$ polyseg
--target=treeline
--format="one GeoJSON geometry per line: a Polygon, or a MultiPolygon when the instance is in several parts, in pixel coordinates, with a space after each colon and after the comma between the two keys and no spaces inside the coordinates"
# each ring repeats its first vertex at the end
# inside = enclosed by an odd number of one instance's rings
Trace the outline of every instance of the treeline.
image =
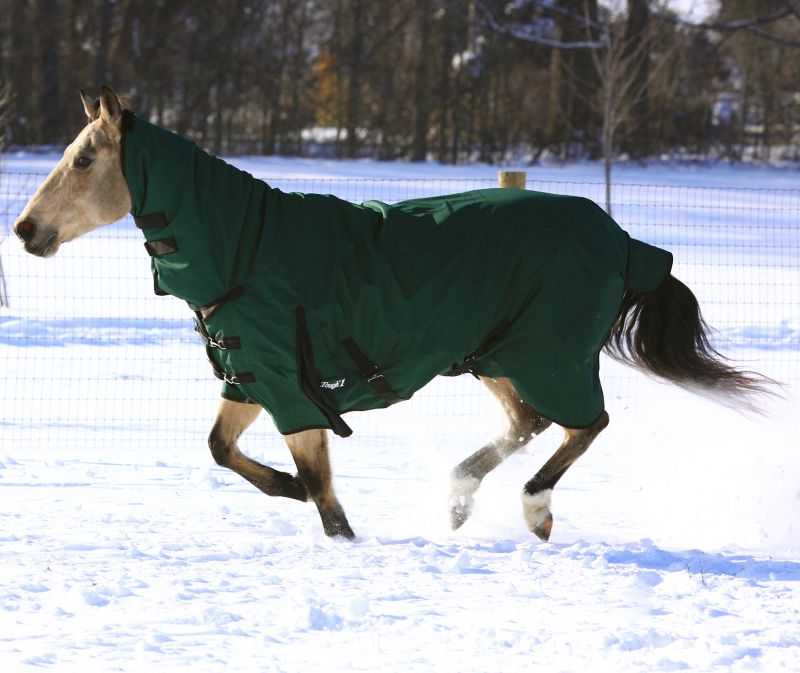
{"type": "Polygon", "coordinates": [[[189,0],[0,0],[0,137],[12,145],[63,145],[84,123],[78,88],[96,93],[104,82],[132,98],[136,112],[197,141],[214,153],[303,154],[390,159],[497,162],[510,156],[535,158],[545,153],[562,158],[597,157],[609,152],[637,157],[664,155],[794,157],[800,113],[800,14],[789,0],[722,0],[718,14],[699,26],[686,23],[651,0],[620,1],[615,14],[592,0],[189,0]]]}

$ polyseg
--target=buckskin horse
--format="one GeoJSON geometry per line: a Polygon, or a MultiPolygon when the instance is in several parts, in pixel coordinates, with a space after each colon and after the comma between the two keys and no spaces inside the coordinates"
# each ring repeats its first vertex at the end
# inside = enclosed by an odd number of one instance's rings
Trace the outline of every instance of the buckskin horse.
{"type": "Polygon", "coordinates": [[[743,409],[773,383],[761,375],[732,367],[710,346],[709,331],[692,292],[670,274],[672,254],[629,237],[602,209],[588,199],[511,189],[483,190],[389,205],[372,200],[358,206],[329,195],[285,193],[200,150],[195,144],[134,115],[112,89],[104,86],[97,101],[80,92],[88,122],[21,213],[13,228],[29,253],[48,258],[64,243],[131,213],[144,235],[156,292],[187,300],[216,376],[223,381],[222,400],[208,440],[213,458],[267,494],[316,503],[327,536],[355,537],[333,489],[326,430],[348,437],[351,431],[342,417],[345,412],[381,408],[408,398],[437,375],[474,374],[500,402],[508,420],[507,430],[452,469],[449,503],[452,528],[457,529],[471,514],[474,495],[486,475],[554,422],[564,428],[564,442],[522,489],[523,514],[529,530],[545,541],[552,532],[551,493],[557,482],[609,422],[599,378],[599,351],[652,375],[743,409]],[[242,454],[236,442],[264,407],[289,447],[298,471],[295,476],[263,465],[242,454]]]}

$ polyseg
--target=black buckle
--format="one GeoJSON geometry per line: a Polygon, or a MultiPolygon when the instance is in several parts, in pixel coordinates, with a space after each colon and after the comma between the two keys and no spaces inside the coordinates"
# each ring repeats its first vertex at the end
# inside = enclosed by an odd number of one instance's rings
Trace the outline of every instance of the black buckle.
{"type": "Polygon", "coordinates": [[[235,373],[231,373],[215,370],[215,375],[220,379],[231,385],[239,386],[243,384],[255,382],[255,377],[251,372],[235,373]]]}
{"type": "Polygon", "coordinates": [[[224,337],[217,340],[210,336],[207,343],[210,348],[217,348],[221,350],[226,350],[241,349],[240,337],[236,336],[232,336],[228,337],[224,337]]]}
{"type": "Polygon", "coordinates": [[[218,338],[212,337],[208,331],[200,320],[196,318],[194,320],[194,330],[199,333],[204,342],[208,348],[215,348],[223,350],[241,349],[241,339],[237,336],[229,336],[218,338]]]}

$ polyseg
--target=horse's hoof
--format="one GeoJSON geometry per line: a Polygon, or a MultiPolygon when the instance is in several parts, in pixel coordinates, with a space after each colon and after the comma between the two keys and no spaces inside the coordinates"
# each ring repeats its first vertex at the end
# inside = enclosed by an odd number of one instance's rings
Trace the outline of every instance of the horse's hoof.
{"type": "Polygon", "coordinates": [[[340,518],[324,517],[322,522],[324,531],[326,536],[334,538],[338,537],[350,540],[354,539],[356,537],[347,520],[344,516],[340,518]]]}
{"type": "Polygon", "coordinates": [[[547,489],[533,494],[528,493],[523,491],[522,498],[524,516],[529,530],[542,540],[548,541],[552,530],[553,520],[550,508],[552,489],[547,489]]]}
{"type": "Polygon", "coordinates": [[[454,471],[451,477],[451,486],[449,502],[451,529],[456,530],[462,526],[471,515],[474,501],[473,494],[480,485],[480,481],[470,476],[462,475],[454,471]]]}
{"type": "Polygon", "coordinates": [[[323,528],[326,536],[334,538],[338,537],[350,540],[355,539],[355,534],[347,522],[330,525],[324,525],[323,528]]]}
{"type": "Polygon", "coordinates": [[[552,530],[553,520],[552,514],[548,514],[543,524],[539,526],[533,528],[531,531],[544,542],[548,541],[552,530]]]}
{"type": "Polygon", "coordinates": [[[471,496],[461,495],[452,499],[450,506],[450,521],[452,530],[457,530],[463,525],[470,516],[472,512],[472,508],[473,500],[471,496]]]}

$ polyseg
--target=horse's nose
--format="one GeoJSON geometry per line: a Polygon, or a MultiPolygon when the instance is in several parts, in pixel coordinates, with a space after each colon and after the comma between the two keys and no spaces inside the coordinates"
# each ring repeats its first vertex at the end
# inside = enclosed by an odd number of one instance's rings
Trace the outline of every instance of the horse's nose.
{"type": "Polygon", "coordinates": [[[14,228],[16,234],[22,241],[27,243],[32,240],[36,232],[36,224],[30,220],[26,219],[16,224],[14,228]]]}

